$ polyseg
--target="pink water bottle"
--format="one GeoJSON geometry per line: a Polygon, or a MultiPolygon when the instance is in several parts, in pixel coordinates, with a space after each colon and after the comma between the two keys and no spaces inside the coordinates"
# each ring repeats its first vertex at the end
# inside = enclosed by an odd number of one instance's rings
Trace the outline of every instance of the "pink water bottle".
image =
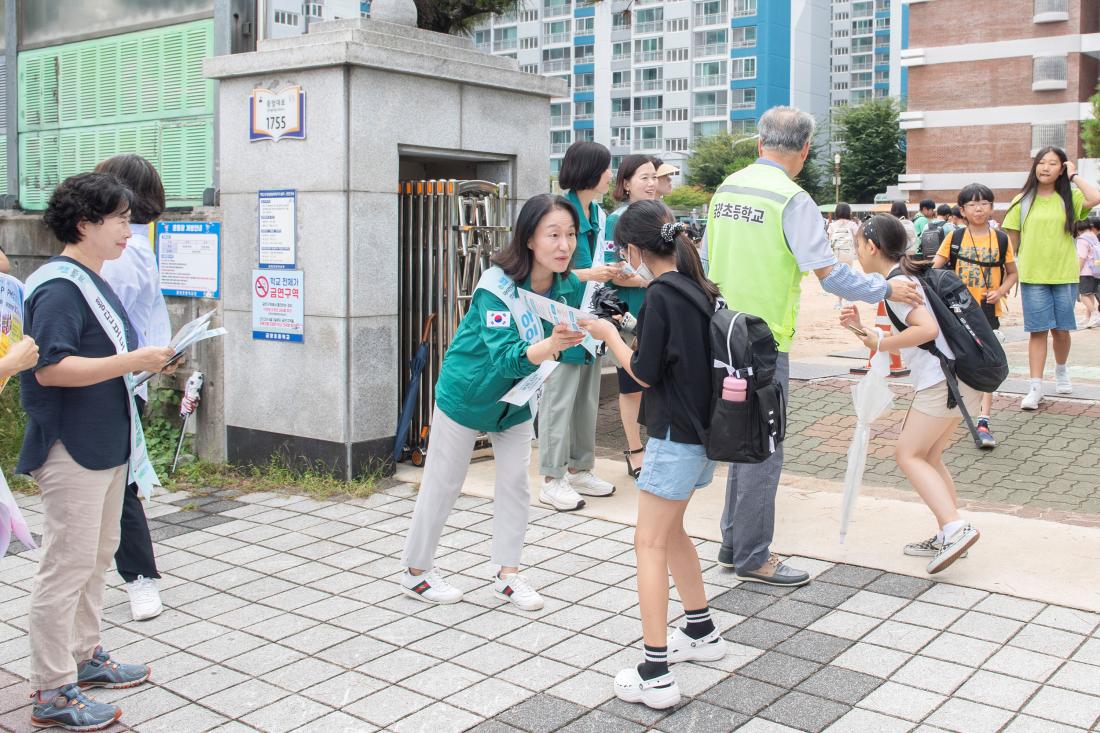
{"type": "Polygon", "coordinates": [[[747,397],[747,384],[746,380],[732,376],[727,376],[723,382],[722,399],[729,401],[739,402],[746,401],[747,397]]]}

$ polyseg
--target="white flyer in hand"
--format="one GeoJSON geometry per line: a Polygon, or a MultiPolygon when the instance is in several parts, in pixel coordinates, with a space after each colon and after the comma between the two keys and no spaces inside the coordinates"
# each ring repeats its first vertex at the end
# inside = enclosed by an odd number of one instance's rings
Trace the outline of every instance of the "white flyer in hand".
{"type": "MultiPolygon", "coordinates": [[[[173,356],[165,363],[164,367],[179,359],[186,350],[198,342],[214,337],[225,335],[228,331],[223,327],[209,329],[209,323],[217,310],[211,310],[181,327],[168,345],[174,352],[173,356]]],[[[157,373],[148,371],[138,374],[135,378],[135,387],[145,383],[157,373]]]]}
{"type": "MultiPolygon", "coordinates": [[[[594,355],[601,342],[590,335],[579,325],[580,321],[594,320],[593,314],[550,299],[521,288],[517,288],[518,295],[527,307],[544,320],[555,325],[563,324],[573,331],[586,333],[585,339],[581,342],[581,346],[594,355]]],[[[586,292],[585,303],[591,303],[591,296],[586,292]]]]}

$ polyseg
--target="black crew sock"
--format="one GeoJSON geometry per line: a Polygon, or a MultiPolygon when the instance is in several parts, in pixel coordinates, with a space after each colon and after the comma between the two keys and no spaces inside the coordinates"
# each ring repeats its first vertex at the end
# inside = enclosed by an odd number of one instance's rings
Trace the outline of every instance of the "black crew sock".
{"type": "Polygon", "coordinates": [[[642,679],[647,680],[653,679],[669,672],[667,661],[668,657],[667,650],[667,646],[656,647],[643,644],[644,649],[645,661],[638,665],[637,669],[642,679]]]}
{"type": "Polygon", "coordinates": [[[687,635],[693,639],[700,639],[713,632],[715,628],[709,611],[709,607],[705,606],[699,610],[685,610],[685,614],[687,625],[681,629],[687,635]]]}

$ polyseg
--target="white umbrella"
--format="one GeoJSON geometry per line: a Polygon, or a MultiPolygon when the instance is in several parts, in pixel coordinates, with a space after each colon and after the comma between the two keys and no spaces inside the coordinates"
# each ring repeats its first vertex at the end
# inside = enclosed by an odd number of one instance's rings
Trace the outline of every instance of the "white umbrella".
{"type": "Polygon", "coordinates": [[[894,396],[886,381],[890,366],[890,354],[880,351],[871,359],[870,368],[860,381],[851,387],[857,422],[847,457],[847,466],[840,524],[840,542],[844,543],[854,505],[859,492],[866,465],[871,424],[892,406],[894,396]]]}

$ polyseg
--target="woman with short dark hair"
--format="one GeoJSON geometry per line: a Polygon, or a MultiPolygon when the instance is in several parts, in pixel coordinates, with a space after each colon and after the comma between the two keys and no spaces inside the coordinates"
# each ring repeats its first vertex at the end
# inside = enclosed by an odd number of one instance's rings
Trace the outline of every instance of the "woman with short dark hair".
{"type": "Polygon", "coordinates": [[[116,663],[100,645],[100,621],[107,571],[118,544],[123,496],[128,482],[135,482],[148,493],[157,479],[148,458],[133,395],[133,372],[175,370],[165,366],[173,353],[168,347],[137,347],[137,336],[119,299],[99,274],[105,261],[120,257],[131,235],[129,223],[132,193],[112,175],[87,172],[67,179],[53,193],[42,219],[65,248],[27,279],[24,329],[40,347],[37,366],[21,376],[21,400],[28,417],[17,473],[30,474],[39,486],[45,518],[42,553],[31,596],[28,622],[31,658],[31,684],[38,690],[33,699],[32,723],[37,726],[57,725],[74,730],[98,730],[114,723],[122,714],[118,707],[93,701],[81,692],[86,687],[124,688],[139,685],[150,677],[148,666],[116,663]]]}
{"type": "MultiPolygon", "coordinates": [[[[133,194],[130,215],[131,240],[120,258],[104,262],[101,274],[119,298],[136,332],[139,345],[167,346],[172,337],[169,315],[161,289],[156,259],[149,235],[149,227],[165,209],[165,195],[161,178],[151,163],[137,154],[124,154],[102,161],[95,171],[115,175],[133,194]]],[[[135,484],[131,484],[124,495],[119,547],[115,555],[116,570],[125,582],[133,620],[145,620],[159,615],[163,609],[155,579],[160,579],[147,520],[135,484]]],[[[139,413],[143,414],[148,398],[147,385],[141,385],[135,395],[139,413]]]]}
{"type": "MultiPolygon", "coordinates": [[[[607,496],[614,492],[615,486],[594,476],[596,418],[598,406],[601,360],[583,346],[576,346],[562,353],[559,366],[545,383],[538,420],[540,473],[545,477],[538,496],[540,501],[560,511],[574,511],[586,504],[580,496],[607,496]]],[[[563,159],[558,182],[565,190],[564,197],[575,208],[578,218],[577,244],[571,265],[573,273],[582,281],[606,283],[621,273],[619,262],[606,263],[603,255],[606,244],[606,216],[600,204],[607,191],[611,175],[609,150],[597,142],[579,141],[570,146],[563,159]]]]}

